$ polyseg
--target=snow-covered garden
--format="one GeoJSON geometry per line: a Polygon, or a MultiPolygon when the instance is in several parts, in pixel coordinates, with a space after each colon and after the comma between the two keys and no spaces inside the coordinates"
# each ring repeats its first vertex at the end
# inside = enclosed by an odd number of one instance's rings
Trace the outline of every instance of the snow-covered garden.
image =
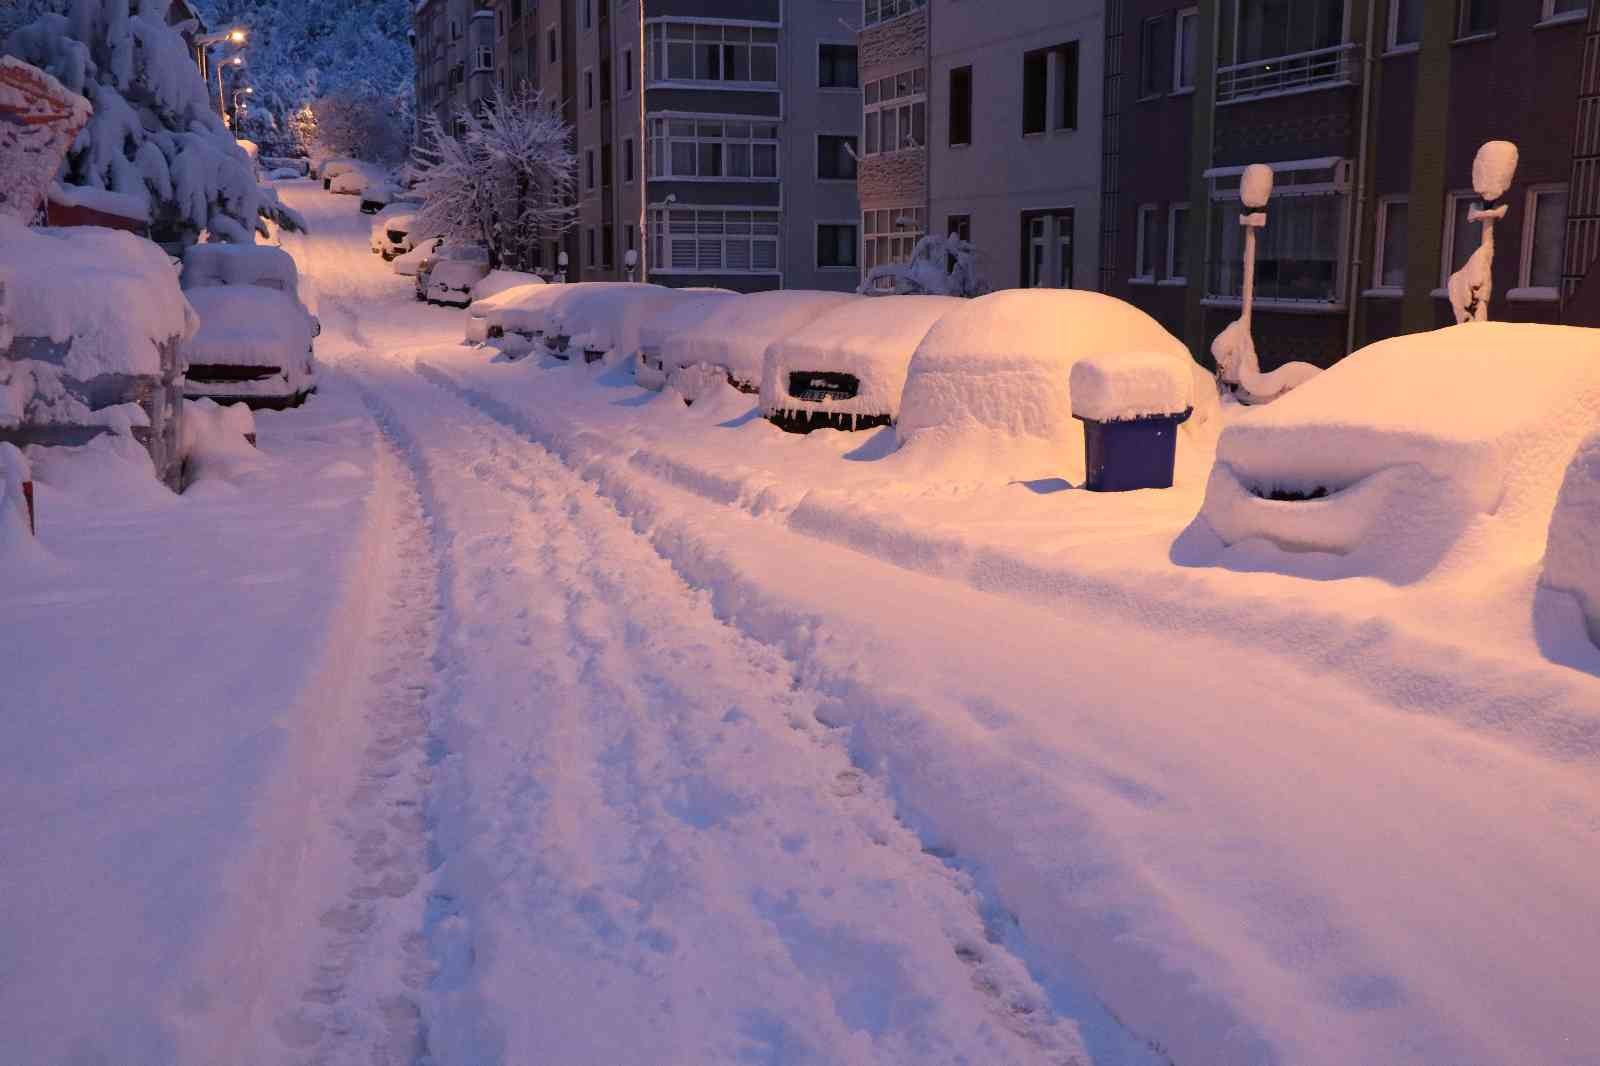
{"type": "MultiPolygon", "coordinates": [[[[0,819],[0,1020],[17,1063],[1029,1062],[1119,1064],[1586,1063],[1599,1045],[1600,929],[1592,919],[1600,852],[1600,337],[1583,329],[1483,321],[1494,294],[1462,275],[1462,325],[1375,343],[1329,369],[1262,374],[1245,308],[1216,346],[1222,382],[1137,308],[1091,291],[980,291],[969,245],[934,239],[858,293],[680,291],[649,284],[567,284],[533,273],[536,238],[569,226],[566,132],[543,108],[503,98],[457,138],[436,127],[411,172],[327,151],[305,177],[268,183],[183,79],[149,65],[164,52],[69,43],[160,36],[119,1],[81,6],[112,21],[25,29],[6,46],[32,62],[0,67],[0,106],[35,117],[0,205],[0,681],[7,811],[0,819]],[[183,244],[171,255],[135,233],[30,226],[35,202],[85,196],[183,244]],[[153,116],[108,153],[96,133],[134,106],[153,116]]],[[[1270,170],[1241,183],[1247,248],[1270,213],[1270,170]]],[[[1494,149],[1478,175],[1491,202],[1508,160],[1494,149]]]]}

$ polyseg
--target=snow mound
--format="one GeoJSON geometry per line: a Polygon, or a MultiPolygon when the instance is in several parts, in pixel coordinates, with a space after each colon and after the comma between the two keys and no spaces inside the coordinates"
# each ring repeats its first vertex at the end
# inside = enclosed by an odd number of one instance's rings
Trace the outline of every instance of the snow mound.
{"type": "Polygon", "coordinates": [[[638,337],[638,361],[635,367],[635,381],[642,387],[660,389],[666,383],[667,373],[663,363],[663,350],[671,338],[680,333],[696,328],[724,302],[741,299],[739,295],[726,290],[712,289],[679,289],[679,299],[641,324],[638,337]]]}
{"type": "Polygon", "coordinates": [[[1545,586],[1574,594],[1583,610],[1591,639],[1600,646],[1600,432],[1583,442],[1567,469],[1554,509],[1548,537],[1542,582],[1545,586]]]}
{"type": "Polygon", "coordinates": [[[31,446],[24,451],[31,463],[35,485],[68,496],[102,514],[107,508],[124,506],[138,508],[170,506],[176,498],[157,477],[148,451],[132,437],[119,434],[103,434],[78,447],[49,447],[31,446]]]}
{"type": "Polygon", "coordinates": [[[1470,526],[1488,518],[1500,532],[1500,563],[1528,554],[1529,546],[1542,543],[1567,463],[1582,438],[1600,422],[1600,332],[1574,327],[1488,322],[1393,338],[1362,349],[1264,409],[1224,430],[1201,515],[1226,544],[1259,537],[1284,549],[1317,551],[1349,556],[1344,571],[1410,581],[1431,569],[1470,526]]]}
{"type": "Polygon", "coordinates": [[[49,203],[54,206],[83,208],[106,215],[143,223],[150,222],[149,202],[147,196],[113,192],[108,190],[79,186],[66,186],[56,183],[50,189],[48,195],[49,203]]]}
{"type": "Polygon", "coordinates": [[[292,257],[279,246],[206,243],[193,246],[185,252],[180,284],[187,291],[209,286],[258,286],[296,294],[299,288],[298,270],[292,257]]]}
{"type": "Polygon", "coordinates": [[[546,313],[559,295],[573,286],[551,285],[532,285],[508,289],[473,304],[470,311],[471,318],[481,318],[489,329],[523,334],[529,337],[543,333],[546,313]]]}
{"type": "Polygon", "coordinates": [[[6,275],[6,305],[10,331],[18,338],[36,337],[71,346],[60,369],[75,380],[88,381],[103,374],[155,375],[161,373],[160,343],[191,337],[199,321],[180,288],[170,261],[157,245],[129,233],[89,227],[61,230],[34,229],[0,218],[0,274],[6,275]]]}
{"type": "Polygon", "coordinates": [[[188,296],[201,319],[201,327],[187,346],[190,364],[266,367],[273,366],[293,371],[304,363],[314,337],[311,319],[292,295],[253,285],[228,285],[189,290],[188,296]]]}
{"type": "Polygon", "coordinates": [[[361,195],[366,191],[372,180],[368,174],[360,170],[352,169],[339,174],[332,179],[330,189],[334,194],[353,195],[361,195]]]}
{"type": "Polygon", "coordinates": [[[432,254],[438,238],[425,238],[418,240],[413,238],[413,249],[393,259],[391,267],[394,273],[402,276],[415,277],[419,272],[422,262],[432,254]]]}
{"type": "Polygon", "coordinates": [[[764,413],[805,410],[825,410],[837,414],[894,417],[898,414],[909,363],[919,344],[942,317],[967,303],[960,298],[935,295],[893,295],[845,302],[826,311],[792,333],[773,342],[764,353],[760,400],[764,413]],[[790,394],[791,373],[845,373],[858,379],[856,396],[815,402],[790,394]]]}
{"type": "Polygon", "coordinates": [[[30,466],[20,450],[10,443],[0,442],[0,560],[26,550],[31,537],[28,525],[27,505],[22,488],[23,483],[31,479],[30,466]]]}
{"type": "Polygon", "coordinates": [[[1167,354],[1132,352],[1087,357],[1074,364],[1070,373],[1069,386],[1074,415],[1082,419],[1101,422],[1130,420],[1144,417],[1181,414],[1192,406],[1194,393],[1194,376],[1167,354]]]}
{"type": "MultiPolygon", "coordinates": [[[[471,291],[471,297],[474,302],[493,296],[511,289],[526,286],[535,286],[545,284],[544,280],[535,274],[511,270],[494,270],[474,284],[471,291]]],[[[410,216],[401,216],[409,222],[410,216]]]]}
{"type": "Polygon", "coordinates": [[[217,482],[229,488],[244,474],[259,468],[265,460],[246,436],[255,434],[255,419],[246,405],[239,403],[223,406],[208,398],[184,401],[182,448],[186,463],[186,479],[189,491],[206,482],[217,482]]]}
{"type": "Polygon", "coordinates": [[[660,353],[665,371],[705,363],[726,368],[730,376],[743,385],[754,387],[760,383],[766,349],[774,342],[803,327],[831,309],[853,301],[867,299],[851,294],[802,290],[785,290],[752,294],[713,305],[699,325],[664,337],[660,353]]]}
{"type": "Polygon", "coordinates": [[[680,298],[676,291],[662,286],[642,283],[581,283],[555,287],[561,290],[549,305],[545,327],[547,335],[567,335],[571,351],[623,352],[631,355],[639,349],[639,330],[650,318],[667,310],[680,298]]]}
{"type": "Polygon", "coordinates": [[[1072,419],[1071,368],[1081,359],[1133,353],[1164,355],[1192,377],[1194,410],[1179,439],[1200,440],[1212,432],[1220,411],[1213,379],[1180,342],[1143,311],[1115,298],[1083,290],[1003,290],[972,300],[943,317],[929,332],[910,362],[896,433],[902,448],[981,451],[1017,443],[1037,449],[1041,445],[1080,467],[1083,461],[1082,428],[1072,419]]]}

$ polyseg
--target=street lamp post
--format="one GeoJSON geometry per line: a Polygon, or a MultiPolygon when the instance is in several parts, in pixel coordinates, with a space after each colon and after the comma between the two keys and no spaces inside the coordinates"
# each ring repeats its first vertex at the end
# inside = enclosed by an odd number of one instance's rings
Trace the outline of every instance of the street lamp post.
{"type": "Polygon", "coordinates": [[[567,272],[569,264],[569,257],[567,252],[563,250],[559,253],[557,261],[558,266],[557,283],[564,284],[567,280],[567,272]]]}
{"type": "MultiPolygon", "coordinates": [[[[218,44],[229,43],[236,45],[243,45],[247,38],[247,31],[241,27],[235,27],[228,30],[215,33],[198,35],[195,39],[196,46],[204,50],[218,44]]],[[[226,112],[222,81],[222,66],[231,64],[237,67],[243,63],[242,57],[236,56],[217,66],[218,112],[226,121],[226,112]]]]}

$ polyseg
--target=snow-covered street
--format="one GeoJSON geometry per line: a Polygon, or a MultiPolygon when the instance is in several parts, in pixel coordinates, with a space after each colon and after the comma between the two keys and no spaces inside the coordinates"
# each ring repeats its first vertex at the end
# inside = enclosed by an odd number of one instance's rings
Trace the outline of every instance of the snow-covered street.
{"type": "Polygon", "coordinates": [[[492,350],[463,345],[464,313],[426,305],[367,248],[369,218],[307,181],[278,187],[312,227],[283,243],[318,290],[323,387],[306,409],[261,418],[261,455],[177,498],[116,502],[45,494],[41,513],[67,530],[0,594],[13,659],[2,682],[10,734],[0,771],[15,786],[0,822],[0,1022],[17,1063],[644,1063],[1563,1064],[1599,1063],[1600,653],[1547,627],[1500,608],[1533,600],[1532,576],[1471,574],[1417,589],[1187,566],[1173,535],[1194,515],[1203,474],[1180,470],[1180,491],[1115,514],[1088,500],[1065,527],[1044,485],[924,494],[886,508],[866,434],[782,438],[732,389],[695,406],[636,388],[619,367],[490,362],[492,350]],[[806,463],[850,459],[845,484],[795,487],[761,471],[779,446],[806,463]],[[720,426],[751,444],[718,460],[641,422],[664,411],[684,438],[720,426]],[[142,597],[94,598],[97,583],[142,597]]]}

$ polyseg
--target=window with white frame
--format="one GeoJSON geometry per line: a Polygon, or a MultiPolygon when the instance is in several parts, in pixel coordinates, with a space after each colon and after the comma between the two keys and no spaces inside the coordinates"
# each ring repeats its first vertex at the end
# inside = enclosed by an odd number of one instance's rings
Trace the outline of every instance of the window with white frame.
{"type": "Polygon", "coordinates": [[[1189,204],[1170,204],[1168,214],[1167,257],[1167,271],[1168,279],[1174,282],[1186,281],[1188,274],[1188,249],[1187,236],[1189,217],[1189,204]]]}
{"type": "Polygon", "coordinates": [[[925,68],[917,67],[869,82],[863,88],[863,133],[864,155],[884,154],[925,146],[927,113],[926,75],[925,68]]]}
{"type": "Polygon", "coordinates": [[[1527,290],[1547,290],[1550,298],[1556,298],[1561,275],[1568,197],[1566,185],[1544,185],[1531,188],[1527,191],[1518,287],[1527,290]]]}
{"type": "Polygon", "coordinates": [[[649,119],[650,177],[666,178],[774,180],[778,178],[778,127],[772,123],[741,120],[713,120],[663,117],[649,119]]]}
{"type": "Polygon", "coordinates": [[[689,208],[675,206],[651,208],[649,217],[653,273],[774,273],[778,271],[779,253],[780,212],[764,210],[689,208]]]}
{"type": "Polygon", "coordinates": [[[1024,288],[1071,288],[1073,276],[1073,241],[1074,215],[1071,209],[1026,211],[1021,214],[1023,253],[1021,281],[1024,288]]]}
{"type": "Polygon", "coordinates": [[[1297,55],[1340,45],[1347,40],[1345,0],[1237,0],[1232,40],[1225,35],[1223,53],[1232,63],[1243,63],[1297,55]]]}
{"type": "Polygon", "coordinates": [[[925,207],[906,207],[864,211],[862,215],[862,266],[868,272],[880,264],[908,262],[915,245],[926,233],[927,217],[925,207]]]}
{"type": "Polygon", "coordinates": [[[1156,223],[1159,208],[1154,204],[1145,204],[1138,207],[1136,226],[1135,281],[1154,281],[1159,236],[1156,223]]]}
{"type": "MultiPolygon", "coordinates": [[[[1273,199],[1266,210],[1266,226],[1258,230],[1254,297],[1263,301],[1333,304],[1341,302],[1341,266],[1349,204],[1349,160],[1317,159],[1276,163],[1273,199]]],[[[1207,172],[1211,180],[1211,248],[1213,256],[1207,279],[1207,297],[1235,300],[1242,295],[1243,231],[1238,193],[1242,166],[1207,172]]]]}
{"type": "Polygon", "coordinates": [[[1172,83],[1174,92],[1182,92],[1194,89],[1199,25],[1198,8],[1188,8],[1177,12],[1173,62],[1174,66],[1172,83]]]}
{"type": "Polygon", "coordinates": [[[1421,37],[1421,24],[1424,4],[1422,0],[1391,0],[1387,43],[1390,50],[1410,50],[1418,47],[1421,37]]]}
{"type": "Polygon", "coordinates": [[[778,64],[777,30],[771,28],[671,21],[651,23],[646,27],[648,81],[709,81],[767,85],[776,84],[778,64]]]}
{"type": "Polygon", "coordinates": [[[864,0],[864,25],[871,26],[909,13],[925,6],[927,0],[864,0]]]}
{"type": "Polygon", "coordinates": [[[1586,0],[1543,0],[1543,19],[1548,20],[1555,19],[1574,18],[1586,12],[1588,6],[1586,0]]]}
{"type": "Polygon", "coordinates": [[[474,72],[482,72],[494,70],[494,52],[492,48],[488,47],[482,47],[477,50],[476,56],[477,62],[474,72]]]}
{"type": "Polygon", "coordinates": [[[1447,198],[1446,222],[1443,245],[1439,288],[1444,289],[1448,283],[1448,277],[1462,267],[1478,246],[1481,223],[1469,221],[1469,212],[1480,200],[1477,194],[1469,189],[1450,193],[1447,198]]]}
{"type": "Polygon", "coordinates": [[[1409,200],[1403,196],[1381,197],[1378,205],[1372,285],[1376,290],[1403,291],[1405,286],[1409,233],[1409,200]]]}

